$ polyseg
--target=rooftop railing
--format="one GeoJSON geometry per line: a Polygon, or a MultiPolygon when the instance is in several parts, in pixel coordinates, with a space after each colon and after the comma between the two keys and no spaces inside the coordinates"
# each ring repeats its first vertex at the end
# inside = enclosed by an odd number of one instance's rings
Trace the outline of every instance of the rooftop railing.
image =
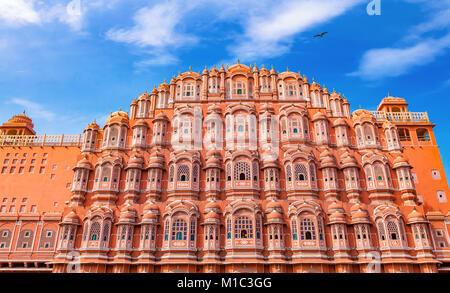
{"type": "Polygon", "coordinates": [[[429,119],[428,114],[427,112],[393,112],[375,111],[371,111],[371,112],[377,120],[378,121],[402,122],[423,123],[430,123],[429,119]]]}
{"type": "Polygon", "coordinates": [[[80,133],[80,135],[0,135],[0,146],[71,146],[80,147],[83,141],[83,137],[80,133]]]}

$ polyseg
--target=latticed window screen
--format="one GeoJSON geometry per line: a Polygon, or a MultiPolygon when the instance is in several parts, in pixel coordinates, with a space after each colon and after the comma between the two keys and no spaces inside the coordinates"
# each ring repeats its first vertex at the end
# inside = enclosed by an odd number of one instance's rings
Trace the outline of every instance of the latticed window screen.
{"type": "Polygon", "coordinates": [[[399,236],[398,229],[397,225],[391,220],[390,219],[387,223],[387,229],[391,240],[399,240],[399,236]]]}
{"type": "Polygon", "coordinates": [[[361,230],[361,232],[363,239],[367,239],[368,238],[366,225],[362,225],[361,230]]]}
{"type": "Polygon", "coordinates": [[[381,222],[377,222],[379,223],[377,224],[380,237],[380,238],[382,241],[386,240],[385,232],[385,228],[384,227],[383,222],[379,221],[381,222]]]}
{"type": "Polygon", "coordinates": [[[240,216],[235,219],[235,238],[238,239],[253,238],[253,226],[252,221],[249,217],[245,216],[240,216]]]}
{"type": "Polygon", "coordinates": [[[258,179],[258,175],[259,171],[258,168],[258,164],[257,162],[253,162],[252,168],[252,172],[254,177],[254,180],[257,180],[258,179]]]}
{"type": "Polygon", "coordinates": [[[166,240],[167,242],[169,235],[169,228],[170,222],[169,224],[169,220],[168,218],[165,222],[164,235],[165,233],[164,240],[166,240]]]}
{"type": "Polygon", "coordinates": [[[317,219],[318,228],[319,240],[324,240],[323,229],[323,224],[322,219],[323,218],[319,217],[317,219]]]}
{"type": "Polygon", "coordinates": [[[172,240],[187,240],[187,224],[185,220],[181,219],[177,219],[173,222],[172,229],[172,240]]]}
{"type": "Polygon", "coordinates": [[[227,221],[227,239],[231,239],[232,229],[231,218],[228,218],[227,221]]]}
{"type": "Polygon", "coordinates": [[[177,181],[189,181],[190,175],[189,177],[189,173],[190,169],[188,165],[181,165],[178,167],[177,174],[177,181]]]}
{"type": "Polygon", "coordinates": [[[292,181],[292,176],[291,165],[287,165],[286,168],[286,176],[288,181],[292,181]]]}
{"type": "Polygon", "coordinates": [[[303,181],[308,179],[307,173],[307,169],[306,169],[305,165],[301,164],[296,164],[295,167],[295,179],[298,181],[303,181]]]}
{"type": "Polygon", "coordinates": [[[174,176],[174,166],[172,165],[169,170],[169,178],[170,182],[173,182],[174,176]]]}
{"type": "Polygon", "coordinates": [[[237,162],[234,166],[234,180],[250,180],[250,168],[248,163],[246,162],[237,162]]]}
{"type": "Polygon", "coordinates": [[[296,219],[292,219],[291,221],[291,225],[293,240],[298,240],[298,238],[297,223],[296,219]]]}
{"type": "Polygon", "coordinates": [[[196,230],[196,223],[194,218],[192,218],[190,224],[190,240],[193,241],[195,240],[196,230]]]}
{"type": "Polygon", "coordinates": [[[256,238],[259,239],[261,238],[261,220],[259,216],[257,214],[255,224],[256,224],[255,229],[256,234],[256,238]]]}
{"type": "Polygon", "coordinates": [[[315,167],[313,163],[310,163],[310,171],[311,181],[313,181],[314,182],[316,177],[315,172],[315,167]]]}
{"type": "Polygon", "coordinates": [[[97,240],[98,240],[100,232],[100,224],[99,222],[95,222],[91,225],[89,239],[94,241],[97,240]]]}
{"type": "Polygon", "coordinates": [[[88,230],[88,222],[86,222],[84,226],[83,240],[87,240],[88,230]]]}
{"type": "Polygon", "coordinates": [[[104,224],[103,231],[103,241],[108,241],[109,232],[110,224],[109,222],[108,222],[104,224]]]}
{"type": "Polygon", "coordinates": [[[316,240],[316,230],[313,221],[309,218],[302,218],[300,222],[300,230],[301,240],[316,240]]]}
{"type": "Polygon", "coordinates": [[[194,182],[197,182],[198,180],[198,165],[194,165],[193,170],[193,178],[194,182]]]}

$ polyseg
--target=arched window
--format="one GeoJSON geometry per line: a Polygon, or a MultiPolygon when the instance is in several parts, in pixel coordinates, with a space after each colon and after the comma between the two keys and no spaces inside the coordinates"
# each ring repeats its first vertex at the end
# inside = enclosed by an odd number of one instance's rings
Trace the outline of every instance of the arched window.
{"type": "Polygon", "coordinates": [[[293,240],[298,240],[298,238],[297,223],[296,219],[292,219],[291,222],[291,226],[292,230],[293,240]]]}
{"type": "Polygon", "coordinates": [[[237,162],[234,166],[234,180],[250,180],[250,168],[248,163],[246,162],[237,162]]]}
{"type": "Polygon", "coordinates": [[[309,218],[308,218],[304,217],[306,218],[301,218],[300,223],[300,230],[301,240],[316,240],[316,230],[314,222],[309,218]]]}
{"type": "Polygon", "coordinates": [[[179,166],[178,165],[177,176],[177,180],[182,182],[189,181],[190,175],[189,177],[190,170],[189,166],[184,164],[179,166]]]}
{"type": "Polygon", "coordinates": [[[233,84],[233,94],[236,95],[245,95],[246,93],[246,87],[244,82],[239,80],[240,81],[235,81],[233,84]]]}
{"type": "Polygon", "coordinates": [[[286,176],[288,181],[291,182],[292,180],[292,174],[291,165],[287,165],[286,168],[286,176]]]}
{"type": "Polygon", "coordinates": [[[397,224],[393,221],[392,220],[388,220],[387,223],[387,228],[389,235],[390,239],[393,240],[399,240],[399,233],[397,224]]]}
{"type": "Polygon", "coordinates": [[[296,164],[295,167],[295,177],[296,181],[304,181],[308,179],[307,172],[305,165],[301,164],[296,164]]]}
{"type": "Polygon", "coordinates": [[[379,235],[381,240],[384,241],[386,240],[385,231],[385,229],[382,221],[379,221],[377,225],[378,227],[379,235]]]}
{"type": "Polygon", "coordinates": [[[93,241],[94,241],[98,240],[100,232],[100,223],[98,222],[94,222],[91,226],[89,239],[93,241]]]}
{"type": "Polygon", "coordinates": [[[172,240],[187,240],[187,224],[185,220],[183,219],[177,219],[173,222],[172,227],[172,240]]]}
{"type": "Polygon", "coordinates": [[[427,129],[417,129],[416,132],[418,140],[419,141],[430,141],[430,139],[429,134],[427,129]]]}
{"type": "Polygon", "coordinates": [[[238,239],[243,238],[247,239],[248,238],[253,238],[253,226],[252,221],[249,217],[245,216],[240,216],[235,219],[235,238],[238,239]]]}
{"type": "Polygon", "coordinates": [[[186,97],[190,97],[194,96],[194,85],[191,83],[186,83],[185,85],[184,83],[183,90],[183,96],[186,97]]]}

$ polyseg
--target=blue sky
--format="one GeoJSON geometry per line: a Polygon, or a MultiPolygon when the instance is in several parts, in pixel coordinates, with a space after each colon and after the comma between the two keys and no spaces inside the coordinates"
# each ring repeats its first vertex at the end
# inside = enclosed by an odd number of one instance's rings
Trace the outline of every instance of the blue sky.
{"type": "Polygon", "coordinates": [[[93,120],[103,123],[109,113],[120,108],[127,109],[133,98],[178,73],[186,71],[192,65],[192,70],[200,71],[207,65],[234,64],[239,57],[241,63],[271,66],[282,73],[287,67],[342,93],[350,100],[352,112],[360,106],[373,111],[382,98],[389,94],[405,98],[410,105],[410,111],[427,111],[432,121],[437,124],[435,131],[446,169],[450,171],[450,118],[449,112],[450,68],[450,0],[381,0],[381,16],[369,16],[365,8],[371,0],[288,0],[275,1],[257,0],[242,1],[230,0],[177,0],[155,1],[127,0],[0,0],[0,121],[5,121],[13,114],[21,113],[25,109],[33,119],[37,132],[41,134],[78,134],[93,120]],[[311,36],[324,31],[330,32],[321,40],[311,36]]]}

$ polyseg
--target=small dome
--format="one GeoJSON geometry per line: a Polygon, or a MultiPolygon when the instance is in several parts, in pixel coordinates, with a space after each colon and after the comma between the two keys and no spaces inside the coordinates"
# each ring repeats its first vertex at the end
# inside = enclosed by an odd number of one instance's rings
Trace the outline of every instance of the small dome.
{"type": "Polygon", "coordinates": [[[408,165],[409,161],[401,155],[400,155],[398,156],[397,156],[393,162],[394,164],[407,163],[408,165]]]}
{"type": "Polygon", "coordinates": [[[216,201],[212,201],[208,202],[205,206],[205,209],[220,209],[220,204],[216,201]]]}
{"type": "Polygon", "coordinates": [[[321,112],[317,112],[317,113],[313,115],[312,120],[313,122],[319,120],[327,120],[327,119],[326,115],[321,112]]]}
{"type": "Polygon", "coordinates": [[[345,119],[341,118],[336,119],[333,123],[333,126],[347,126],[347,121],[346,123],[345,119]]]}
{"type": "Polygon", "coordinates": [[[25,114],[25,110],[23,113],[18,115],[14,115],[11,119],[8,120],[9,123],[32,123],[32,119],[25,114]]]}
{"type": "Polygon", "coordinates": [[[158,205],[156,205],[156,204],[152,202],[148,202],[144,207],[144,212],[147,211],[159,211],[158,205]]]}
{"type": "Polygon", "coordinates": [[[169,120],[167,116],[162,112],[159,113],[155,116],[154,121],[159,120],[164,120],[168,121],[169,120]]]}
{"type": "Polygon", "coordinates": [[[352,213],[361,209],[363,210],[367,210],[367,208],[365,204],[363,203],[359,204],[359,203],[352,205],[350,209],[350,210],[352,213]]]}
{"type": "Polygon", "coordinates": [[[346,221],[346,219],[345,214],[339,211],[334,211],[329,217],[329,222],[332,223],[345,223],[346,221]]]}
{"type": "Polygon", "coordinates": [[[106,122],[106,124],[117,123],[129,124],[129,119],[128,114],[120,110],[119,111],[112,113],[109,117],[106,122]]]}
{"type": "Polygon", "coordinates": [[[310,86],[310,90],[321,90],[321,86],[315,82],[313,82],[310,86]]]}
{"type": "Polygon", "coordinates": [[[343,209],[343,206],[341,202],[335,201],[333,202],[328,206],[328,210],[334,210],[343,209]]]}
{"type": "Polygon", "coordinates": [[[281,208],[281,204],[277,201],[273,200],[267,203],[269,204],[266,205],[266,209],[277,209],[281,208]]]}
{"type": "Polygon", "coordinates": [[[147,122],[143,119],[138,119],[140,120],[137,120],[133,127],[139,126],[143,126],[148,128],[148,126],[147,122]]]}
{"type": "Polygon", "coordinates": [[[418,212],[414,207],[414,210],[409,214],[408,214],[407,218],[409,223],[416,222],[425,222],[425,219],[422,213],[420,212],[418,212]]]}
{"type": "Polygon", "coordinates": [[[95,130],[99,130],[100,128],[98,124],[97,125],[96,121],[93,122],[88,124],[88,127],[87,125],[86,130],[89,129],[95,130]]]}
{"type": "Polygon", "coordinates": [[[136,211],[132,205],[128,204],[126,205],[120,209],[120,211],[121,213],[136,212],[136,211]]]}
{"type": "Polygon", "coordinates": [[[283,218],[282,214],[274,210],[272,212],[267,215],[267,219],[281,219],[283,218]]]}
{"type": "Polygon", "coordinates": [[[76,168],[92,169],[92,166],[88,159],[88,157],[86,154],[77,164],[76,168]]]}
{"type": "Polygon", "coordinates": [[[141,165],[143,163],[143,159],[139,156],[138,157],[135,153],[134,155],[128,162],[129,165],[141,165]]]}
{"type": "Polygon", "coordinates": [[[147,93],[146,91],[143,95],[142,93],[138,98],[138,101],[150,99],[150,97],[147,93]]]}
{"type": "Polygon", "coordinates": [[[143,219],[150,220],[156,220],[158,216],[156,215],[158,214],[152,213],[146,213],[145,215],[144,213],[143,219]]]}
{"type": "Polygon", "coordinates": [[[352,220],[362,219],[366,219],[368,218],[368,214],[364,210],[360,209],[358,210],[353,214],[352,215],[352,220]]]}
{"type": "Polygon", "coordinates": [[[66,215],[63,219],[62,223],[73,224],[78,225],[80,223],[80,219],[74,210],[71,211],[71,212],[66,215]]]}
{"type": "Polygon", "coordinates": [[[210,218],[216,219],[220,219],[220,215],[218,213],[214,212],[208,212],[210,213],[206,214],[205,219],[212,219],[210,218]]]}

